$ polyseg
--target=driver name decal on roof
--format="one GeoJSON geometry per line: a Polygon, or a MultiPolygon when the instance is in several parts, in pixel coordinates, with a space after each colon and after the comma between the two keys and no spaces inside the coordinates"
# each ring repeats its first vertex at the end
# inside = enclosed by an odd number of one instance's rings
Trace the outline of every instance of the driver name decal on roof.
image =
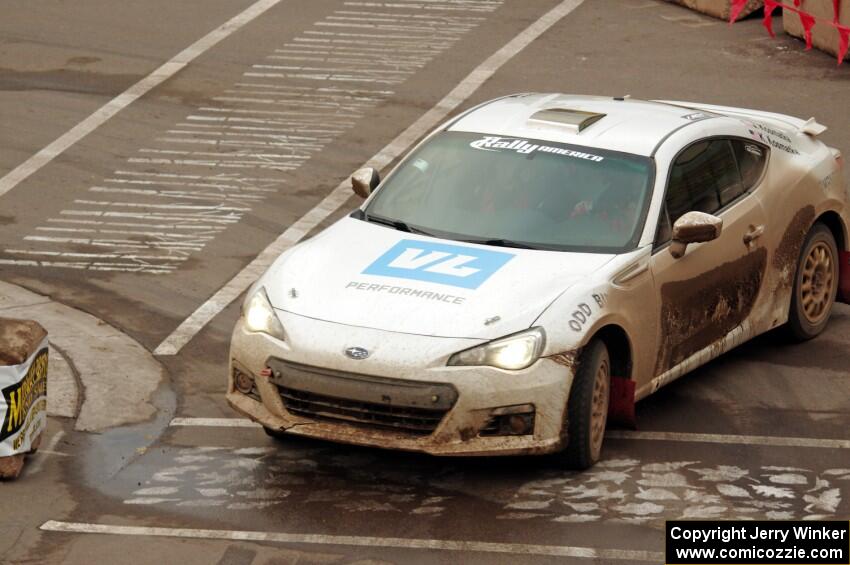
{"type": "Polygon", "coordinates": [[[766,143],[772,147],[793,155],[799,155],[800,153],[794,146],[794,141],[786,134],[779,130],[758,122],[745,122],[750,126],[748,130],[752,137],[766,143]]]}
{"type": "Polygon", "coordinates": [[[510,253],[500,252],[468,247],[413,240],[401,240],[366,268],[361,273],[388,277],[417,280],[470,289],[476,289],[507,263],[514,255],[510,253]]]}
{"type": "Polygon", "coordinates": [[[551,153],[598,162],[604,161],[604,157],[583,152],[571,150],[565,148],[542,145],[531,143],[527,140],[514,138],[504,138],[496,136],[486,136],[481,139],[471,142],[470,147],[480,150],[487,151],[493,151],[510,150],[520,154],[528,155],[536,152],[551,153]]]}

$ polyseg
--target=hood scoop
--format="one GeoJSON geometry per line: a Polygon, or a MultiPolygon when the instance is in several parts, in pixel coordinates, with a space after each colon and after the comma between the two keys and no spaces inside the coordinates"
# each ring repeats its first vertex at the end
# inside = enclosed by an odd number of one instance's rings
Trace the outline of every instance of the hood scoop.
{"type": "Polygon", "coordinates": [[[588,127],[606,116],[605,114],[562,108],[552,108],[539,111],[531,115],[528,121],[535,125],[553,125],[565,128],[577,133],[579,133],[588,127]]]}

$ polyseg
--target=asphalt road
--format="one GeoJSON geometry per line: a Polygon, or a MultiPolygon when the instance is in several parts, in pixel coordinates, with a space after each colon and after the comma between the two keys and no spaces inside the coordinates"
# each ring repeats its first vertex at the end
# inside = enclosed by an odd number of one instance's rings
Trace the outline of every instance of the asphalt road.
{"type": "MultiPolygon", "coordinates": [[[[812,342],[795,346],[765,335],[667,387],[637,406],[641,435],[611,434],[601,464],[585,474],[564,473],[549,459],[441,459],[300,440],[276,442],[254,427],[170,426],[172,418],[233,418],[223,396],[228,336],[239,310],[231,303],[176,354],[158,357],[170,376],[153,399],[160,412],[152,422],[98,434],[74,433],[70,419],[51,419],[49,434],[65,433],[37,471],[1,487],[0,560],[43,563],[412,563],[587,562],[589,556],[605,563],[660,562],[665,518],[850,518],[850,450],[835,447],[834,440],[847,440],[850,417],[850,307],[838,306],[827,333],[812,342]],[[74,533],[37,530],[46,520],[142,528],[131,532],[74,533]],[[808,438],[803,446],[787,438],[808,438]]],[[[153,351],[179,324],[358,167],[429,110],[481,63],[557,4],[558,0],[282,0],[220,41],[0,197],[0,277],[95,315],[153,351]]],[[[729,25],[656,0],[587,0],[506,63],[458,108],[521,90],[705,101],[815,117],[831,127],[823,139],[850,155],[847,101],[850,97],[850,68],[783,35],[771,40],[754,19],[729,25]]],[[[14,0],[0,18],[0,177],[19,165],[201,37],[253,5],[248,0],[122,3],[98,0],[27,2],[14,0]]],[[[312,232],[357,205],[353,198],[312,232]]]]}

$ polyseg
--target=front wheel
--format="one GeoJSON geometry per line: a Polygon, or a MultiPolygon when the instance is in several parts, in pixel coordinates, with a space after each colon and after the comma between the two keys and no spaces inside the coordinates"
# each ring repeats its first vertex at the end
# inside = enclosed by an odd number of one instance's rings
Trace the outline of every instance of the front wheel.
{"type": "Polygon", "coordinates": [[[599,460],[606,427],[610,396],[610,357],[607,347],[603,341],[595,338],[584,350],[580,357],[578,367],[570,391],[567,407],[566,423],[568,444],[562,455],[563,462],[570,468],[580,470],[590,468],[599,460]]]}
{"type": "Polygon", "coordinates": [[[831,231],[824,224],[816,223],[810,231],[803,246],[799,260],[792,295],[787,328],[792,338],[801,341],[812,339],[818,335],[825,329],[835,301],[838,285],[838,254],[835,239],[831,231]]]}

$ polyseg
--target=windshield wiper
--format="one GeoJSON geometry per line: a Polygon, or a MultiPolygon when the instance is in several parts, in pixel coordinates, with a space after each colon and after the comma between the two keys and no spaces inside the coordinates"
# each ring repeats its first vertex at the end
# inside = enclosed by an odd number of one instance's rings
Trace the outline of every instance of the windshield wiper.
{"type": "Polygon", "coordinates": [[[384,225],[395,228],[397,230],[410,233],[414,233],[433,237],[433,234],[430,233],[417,227],[411,226],[404,221],[365,214],[364,212],[363,217],[365,221],[384,225]]]}
{"type": "Polygon", "coordinates": [[[529,249],[541,249],[539,248],[525,243],[504,239],[498,238],[496,239],[471,239],[461,240],[467,243],[471,243],[503,247],[529,249]]]}
{"type": "MultiPolygon", "coordinates": [[[[367,214],[364,212],[361,217],[365,221],[388,226],[400,231],[441,238],[443,237],[429,232],[400,220],[367,214]]],[[[498,238],[496,239],[457,239],[462,242],[503,247],[529,249],[542,249],[525,243],[504,239],[498,238]]]]}
{"type": "Polygon", "coordinates": [[[364,220],[368,222],[381,224],[389,226],[394,228],[400,231],[411,232],[410,228],[404,221],[390,219],[377,216],[368,215],[364,214],[364,220]]]}

